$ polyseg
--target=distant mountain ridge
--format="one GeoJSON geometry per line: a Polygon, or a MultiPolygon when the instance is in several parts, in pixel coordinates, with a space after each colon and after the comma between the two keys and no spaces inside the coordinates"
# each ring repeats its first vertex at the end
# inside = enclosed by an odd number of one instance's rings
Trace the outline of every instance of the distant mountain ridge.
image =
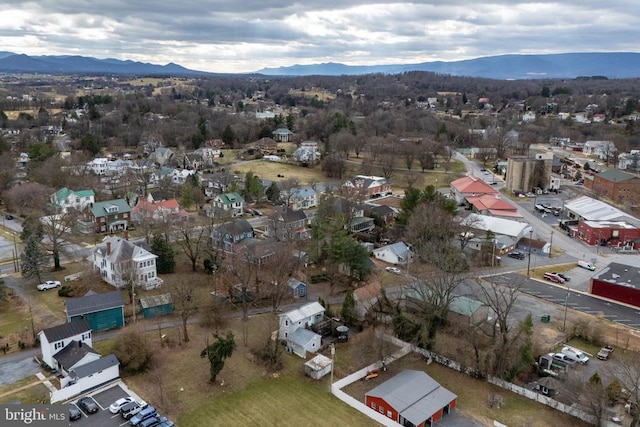
{"type": "Polygon", "coordinates": [[[396,74],[414,71],[424,71],[457,76],[480,77],[495,79],[545,79],[574,78],[584,76],[603,76],[609,78],[640,78],[640,53],[618,52],[610,53],[575,53],[528,55],[503,55],[477,58],[468,60],[445,62],[441,61],[412,64],[353,66],[337,63],[328,63],[261,69],[255,73],[274,76],[339,75],[356,75],[376,73],[396,74]]]}
{"type": "Polygon", "coordinates": [[[158,65],[128,60],[124,61],[110,58],[106,59],[99,59],[81,56],[31,56],[9,52],[0,52],[0,72],[11,73],[65,74],[122,74],[145,75],[204,75],[213,74],[200,71],[191,70],[173,63],[158,65]]]}
{"type": "MultiPolygon", "coordinates": [[[[375,73],[396,74],[414,71],[423,71],[456,76],[477,77],[503,80],[508,79],[572,79],[583,76],[602,76],[613,79],[630,78],[640,78],[640,53],[622,52],[608,53],[574,53],[531,55],[503,55],[448,62],[440,61],[409,64],[354,66],[338,63],[328,63],[270,68],[265,68],[253,73],[236,73],[240,74],[259,74],[271,76],[297,76],[320,75],[330,76],[370,74],[375,73]]],[[[0,73],[77,74],[170,75],[184,76],[188,75],[205,76],[218,74],[189,69],[174,63],[160,65],[127,60],[109,59],[99,59],[81,56],[31,56],[4,51],[0,51],[0,73]]]]}

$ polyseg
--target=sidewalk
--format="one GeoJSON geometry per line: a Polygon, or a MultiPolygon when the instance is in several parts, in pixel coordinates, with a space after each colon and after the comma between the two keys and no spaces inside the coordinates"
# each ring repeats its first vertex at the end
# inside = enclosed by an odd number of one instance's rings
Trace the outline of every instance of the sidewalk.
{"type": "Polygon", "coordinates": [[[0,398],[13,394],[18,392],[35,386],[40,384],[44,384],[50,391],[56,390],[52,383],[48,380],[56,378],[52,376],[45,379],[44,375],[40,372],[36,374],[39,380],[21,387],[14,389],[4,393],[0,394],[0,398]]]}

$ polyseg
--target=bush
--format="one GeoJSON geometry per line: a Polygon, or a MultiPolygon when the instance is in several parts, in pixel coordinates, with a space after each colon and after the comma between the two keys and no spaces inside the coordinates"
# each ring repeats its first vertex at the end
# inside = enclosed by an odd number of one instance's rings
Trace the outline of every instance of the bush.
{"type": "Polygon", "coordinates": [[[120,365],[125,372],[132,373],[137,373],[145,371],[150,365],[152,361],[152,352],[151,347],[144,335],[134,330],[130,330],[122,332],[116,337],[113,352],[120,362],[120,365]]]}
{"type": "Polygon", "coordinates": [[[58,296],[63,297],[71,297],[73,296],[73,292],[71,288],[68,286],[62,286],[58,291],[58,296]]]}

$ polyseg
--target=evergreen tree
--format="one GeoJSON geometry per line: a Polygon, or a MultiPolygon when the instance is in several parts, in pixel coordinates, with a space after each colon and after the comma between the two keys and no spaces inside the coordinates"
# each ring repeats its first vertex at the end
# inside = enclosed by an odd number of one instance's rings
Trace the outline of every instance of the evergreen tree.
{"type": "Polygon", "coordinates": [[[341,314],[342,318],[346,325],[353,326],[356,319],[355,305],[355,301],[354,297],[353,290],[349,290],[346,294],[342,305],[341,314]]]}
{"type": "Polygon", "coordinates": [[[268,200],[274,203],[277,203],[280,199],[281,195],[280,190],[276,182],[272,182],[270,186],[268,187],[266,191],[266,195],[268,200]]]}
{"type": "Polygon", "coordinates": [[[194,203],[193,196],[193,188],[190,182],[185,182],[187,183],[183,184],[180,190],[180,204],[184,209],[188,210],[192,207],[194,203]]]}
{"type": "Polygon", "coordinates": [[[231,146],[234,141],[235,141],[236,137],[235,133],[232,128],[231,125],[227,125],[223,132],[221,136],[221,138],[226,145],[231,146]]]}
{"type": "Polygon", "coordinates": [[[32,235],[27,239],[24,251],[20,256],[21,260],[20,263],[23,277],[29,278],[36,277],[40,284],[42,281],[42,274],[49,265],[49,256],[48,254],[41,245],[36,235],[32,235]]]}
{"type": "Polygon", "coordinates": [[[27,216],[23,222],[22,231],[20,237],[22,241],[26,242],[32,235],[36,238],[38,242],[42,241],[44,234],[43,226],[41,222],[38,217],[34,216],[27,216]]]}
{"type": "Polygon", "coordinates": [[[154,234],[151,244],[151,252],[158,256],[157,263],[157,272],[160,274],[169,274],[174,272],[175,268],[175,254],[171,246],[161,234],[154,234]]]}
{"type": "Polygon", "coordinates": [[[216,340],[213,344],[208,344],[201,352],[201,358],[208,357],[210,364],[210,382],[214,383],[217,376],[224,366],[224,361],[232,355],[236,347],[233,332],[228,332],[226,338],[222,337],[214,333],[213,336],[216,340]]]}

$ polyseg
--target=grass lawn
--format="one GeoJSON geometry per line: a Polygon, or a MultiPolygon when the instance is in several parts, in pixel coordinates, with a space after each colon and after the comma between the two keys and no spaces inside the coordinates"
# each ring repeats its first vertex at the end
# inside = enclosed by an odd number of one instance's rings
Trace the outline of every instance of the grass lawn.
{"type": "Polygon", "coordinates": [[[259,176],[260,178],[275,181],[280,181],[291,178],[296,178],[302,186],[314,182],[325,182],[327,179],[319,166],[312,168],[301,167],[296,164],[290,164],[282,162],[273,162],[265,160],[257,160],[255,161],[250,161],[233,165],[232,170],[233,173],[245,174],[250,171],[259,176]],[[278,177],[278,175],[284,175],[284,177],[278,177]]]}
{"type": "Polygon", "coordinates": [[[13,390],[17,390],[21,388],[37,382],[38,378],[34,376],[30,376],[20,381],[0,387],[0,403],[6,403],[18,401],[28,404],[39,404],[49,402],[49,391],[44,384],[38,384],[12,393],[13,390]]]}
{"type": "Polygon", "coordinates": [[[215,420],[215,424],[223,426],[240,425],[301,426],[311,425],[316,426],[334,426],[338,425],[359,426],[370,426],[374,423],[367,417],[352,409],[328,393],[328,382],[308,379],[301,372],[297,375],[284,375],[252,384],[243,390],[203,401],[198,408],[178,418],[177,424],[181,426],[194,426],[211,425],[211,420],[215,420]]]}

